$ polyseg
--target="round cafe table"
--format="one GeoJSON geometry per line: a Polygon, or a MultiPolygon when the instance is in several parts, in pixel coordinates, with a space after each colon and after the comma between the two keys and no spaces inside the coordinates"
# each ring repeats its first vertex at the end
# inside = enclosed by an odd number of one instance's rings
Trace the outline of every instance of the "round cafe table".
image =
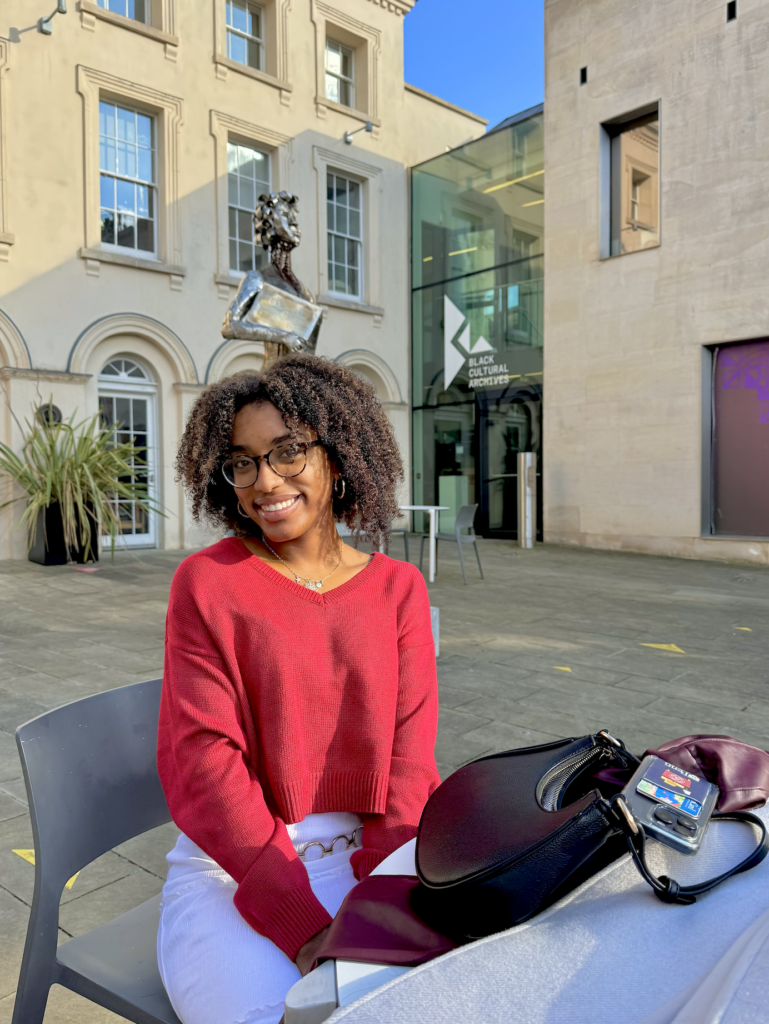
{"type": "Polygon", "coordinates": [[[428,581],[433,583],[435,574],[436,546],[436,534],[437,512],[445,510],[449,510],[449,506],[421,505],[400,505],[401,511],[422,512],[428,513],[429,517],[429,564],[428,581]]]}
{"type": "MultiPolygon", "coordinates": [[[[412,969],[388,968],[393,974],[367,977],[349,977],[351,1002],[341,1000],[328,1024],[583,1024],[767,1024],[769,1010],[769,858],[697,899],[692,906],[667,905],[657,900],[627,855],[622,856],[536,917],[507,931],[469,944],[412,969]]],[[[646,852],[653,872],[689,884],[713,877],[742,860],[756,846],[756,831],[737,822],[713,822],[697,856],[686,856],[652,841],[646,852]]],[[[753,811],[769,824],[769,804],[753,811]]]]}

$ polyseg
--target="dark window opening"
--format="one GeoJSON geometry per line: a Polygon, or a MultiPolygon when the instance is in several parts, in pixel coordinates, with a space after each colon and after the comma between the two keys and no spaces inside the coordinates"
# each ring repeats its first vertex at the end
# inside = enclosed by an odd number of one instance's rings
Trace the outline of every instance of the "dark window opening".
{"type": "Polygon", "coordinates": [[[731,0],[727,4],[727,22],[730,21],[735,20],[737,16],[737,4],[736,0],[731,0]]]}
{"type": "Polygon", "coordinates": [[[586,84],[588,79],[588,71],[587,67],[580,68],[580,85],[586,84]]]}
{"type": "Polygon", "coordinates": [[[764,340],[717,347],[715,354],[712,381],[712,422],[711,463],[712,480],[711,533],[718,535],[769,537],[769,477],[764,470],[769,456],[769,342],[764,340]]]}

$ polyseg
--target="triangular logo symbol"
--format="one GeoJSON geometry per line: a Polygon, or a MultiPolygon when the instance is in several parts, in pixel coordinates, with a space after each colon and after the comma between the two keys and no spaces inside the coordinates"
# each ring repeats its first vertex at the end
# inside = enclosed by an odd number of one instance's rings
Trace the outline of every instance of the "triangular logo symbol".
{"type": "Polygon", "coordinates": [[[447,390],[463,366],[468,354],[470,329],[464,315],[447,296],[444,296],[444,390],[447,390]]]}
{"type": "Polygon", "coordinates": [[[494,352],[493,346],[481,335],[472,347],[470,339],[470,324],[465,316],[448,297],[444,295],[444,390],[447,390],[462,368],[470,354],[476,354],[494,352]]]}

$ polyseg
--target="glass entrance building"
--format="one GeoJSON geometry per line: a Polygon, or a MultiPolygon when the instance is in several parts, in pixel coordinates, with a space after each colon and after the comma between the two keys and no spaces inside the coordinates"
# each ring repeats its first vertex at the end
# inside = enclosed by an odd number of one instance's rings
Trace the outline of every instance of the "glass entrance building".
{"type": "MultiPolygon", "coordinates": [[[[412,168],[412,271],[413,491],[415,503],[448,506],[449,511],[440,513],[440,529],[452,531],[458,507],[477,502],[476,530],[486,536],[517,538],[517,453],[537,452],[539,490],[542,446],[544,141],[541,105],[507,120],[481,138],[412,168]]],[[[538,535],[541,539],[541,495],[539,491],[538,535]]]]}

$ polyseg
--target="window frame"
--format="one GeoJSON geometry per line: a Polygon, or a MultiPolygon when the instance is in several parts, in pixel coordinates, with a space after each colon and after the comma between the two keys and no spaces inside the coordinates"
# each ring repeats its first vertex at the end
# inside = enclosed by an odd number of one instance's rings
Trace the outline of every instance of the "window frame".
{"type": "Polygon", "coordinates": [[[347,172],[342,172],[329,166],[326,172],[326,212],[326,244],[327,248],[326,271],[328,283],[328,295],[352,302],[363,302],[365,291],[365,255],[364,210],[365,196],[364,183],[347,172]],[[348,232],[336,231],[336,208],[347,210],[347,222],[349,228],[349,213],[353,208],[348,204],[342,205],[328,198],[329,178],[345,180],[346,186],[345,192],[348,196],[350,183],[358,185],[359,203],[359,236],[355,237],[348,232]],[[340,292],[333,287],[332,267],[339,266],[328,249],[333,248],[332,239],[344,239],[346,250],[351,242],[357,246],[358,265],[354,268],[345,260],[344,265],[347,279],[351,269],[357,270],[358,288],[356,293],[348,291],[340,292]],[[333,231],[329,223],[328,211],[330,206],[335,207],[335,222],[333,231]]]}
{"type": "Polygon", "coordinates": [[[217,228],[217,260],[214,280],[218,287],[218,295],[222,300],[231,301],[233,287],[237,286],[242,276],[241,272],[230,270],[229,252],[228,142],[235,142],[270,154],[271,164],[271,187],[274,192],[286,187],[291,147],[291,137],[239,119],[217,110],[210,110],[210,132],[214,140],[216,220],[217,228]]]}
{"type": "Polygon", "coordinates": [[[293,87],[289,80],[288,22],[291,0],[251,0],[252,5],[262,9],[262,64],[260,69],[235,61],[228,56],[227,0],[214,0],[214,17],[213,58],[216,77],[222,81],[227,81],[231,72],[258,80],[280,91],[280,103],[286,106],[290,106],[293,87]]]}
{"type": "Polygon", "coordinates": [[[5,113],[5,89],[4,80],[8,67],[8,61],[9,51],[7,42],[0,39],[0,262],[10,262],[11,247],[15,242],[15,236],[10,232],[8,215],[10,207],[7,182],[7,123],[5,113]]]}
{"type": "MultiPolygon", "coordinates": [[[[121,397],[144,399],[147,403],[147,460],[147,491],[150,501],[156,504],[160,502],[160,476],[163,469],[160,456],[161,439],[159,417],[159,384],[149,367],[132,352],[117,352],[107,359],[97,377],[97,400],[100,412],[102,399],[109,398],[114,400],[121,397]],[[106,367],[119,359],[128,360],[145,373],[144,378],[131,378],[126,375],[114,376],[103,372],[106,367]]],[[[148,530],[144,534],[128,533],[116,533],[116,548],[129,548],[134,547],[153,548],[159,545],[160,523],[156,508],[151,505],[147,517],[148,530]]],[[[110,546],[110,538],[106,536],[101,539],[104,550],[110,546]]]]}
{"type": "Polygon", "coordinates": [[[265,10],[262,5],[251,0],[225,0],[225,17],[226,51],[228,59],[235,63],[259,72],[265,72],[266,56],[265,27],[265,10]],[[253,16],[253,11],[258,12],[260,36],[252,35],[233,26],[230,22],[230,14],[233,4],[241,1],[245,6],[249,15],[253,16]],[[249,52],[249,44],[254,42],[258,58],[257,67],[246,61],[240,61],[231,54],[231,40],[233,36],[244,40],[247,56],[249,52]]]}
{"type": "Polygon", "coordinates": [[[132,2],[135,4],[139,2],[143,3],[145,8],[145,16],[143,20],[129,14],[122,14],[118,11],[113,11],[110,4],[116,0],[95,0],[97,6],[102,10],[119,17],[125,18],[126,20],[135,22],[141,25],[153,25],[153,0],[122,0],[128,10],[128,5],[132,2]]]}
{"type": "Polygon", "coordinates": [[[374,138],[378,138],[378,130],[381,126],[379,115],[379,63],[382,50],[382,31],[331,6],[323,0],[311,0],[311,15],[315,31],[316,57],[316,109],[318,118],[325,118],[330,110],[337,111],[364,123],[371,120],[374,129],[374,138]],[[355,105],[348,107],[326,97],[326,43],[329,38],[354,51],[355,105]]]}
{"type": "Polygon", "coordinates": [[[179,201],[179,137],[183,116],[183,103],[180,98],[78,64],[77,69],[77,89],[83,100],[84,174],[85,194],[85,243],[78,253],[86,262],[86,272],[91,276],[100,276],[99,262],[117,263],[171,274],[171,289],[180,290],[187,269],[182,265],[182,237],[179,201]],[[136,255],[119,247],[108,248],[101,245],[99,130],[99,103],[101,99],[136,108],[156,118],[157,186],[158,190],[156,256],[136,255]]]}
{"type": "Polygon", "coordinates": [[[315,175],[318,229],[316,239],[317,286],[315,290],[317,303],[372,315],[374,328],[380,326],[386,313],[382,305],[382,281],[385,259],[382,249],[382,198],[381,177],[384,169],[366,160],[315,144],[312,148],[312,165],[315,175]],[[328,170],[355,179],[362,185],[362,234],[363,238],[362,257],[361,299],[355,300],[329,292],[328,268],[327,175],[328,170]]]}
{"type": "MultiPolygon", "coordinates": [[[[120,174],[116,171],[107,170],[101,166],[101,141],[105,138],[99,129],[100,158],[99,167],[100,191],[100,219],[103,225],[103,213],[106,207],[102,204],[101,185],[102,178],[108,177],[115,181],[115,193],[118,181],[130,182],[135,186],[148,187],[152,214],[140,219],[138,212],[134,212],[134,238],[138,243],[138,221],[144,218],[152,223],[152,236],[153,244],[151,249],[143,249],[135,245],[131,247],[115,242],[110,243],[103,240],[103,226],[99,244],[105,252],[114,252],[143,259],[159,259],[158,250],[159,204],[157,178],[157,119],[154,115],[134,106],[123,105],[116,100],[99,97],[99,114],[101,119],[102,105],[111,105],[115,111],[115,120],[117,126],[117,111],[122,110],[135,115],[138,123],[138,116],[147,117],[150,123],[151,143],[149,148],[152,167],[152,181],[120,174]]],[[[115,215],[113,226],[114,237],[117,237],[117,218],[120,212],[115,199],[113,211],[115,215]]],[[[117,148],[119,141],[117,130],[114,139],[117,148]]],[[[140,148],[137,143],[135,147],[137,153],[140,148]]],[[[138,210],[135,202],[134,211],[138,210]]]]}
{"type": "MultiPolygon", "coordinates": [[[[233,238],[231,227],[231,211],[244,212],[248,210],[251,227],[251,246],[254,258],[251,270],[256,269],[266,263],[266,256],[256,261],[262,254],[258,253],[254,240],[253,223],[253,214],[255,206],[249,210],[246,206],[236,205],[232,203],[230,195],[230,178],[233,173],[230,169],[230,147],[236,147],[250,150],[252,152],[259,153],[267,160],[267,180],[265,188],[260,191],[272,192],[272,152],[265,147],[259,147],[253,143],[248,143],[235,137],[228,137],[226,145],[227,149],[227,167],[228,189],[227,201],[228,219],[228,234],[229,272],[233,275],[241,275],[248,272],[241,267],[233,267],[231,247],[234,240],[239,250],[242,239],[237,235],[233,238]]],[[[259,188],[254,188],[254,200],[258,201],[259,188]]],[[[237,174],[238,180],[238,191],[240,188],[240,179],[241,175],[237,174]]],[[[257,185],[257,179],[253,178],[254,184],[257,185]]]]}
{"type": "Polygon", "coordinates": [[[176,33],[176,0],[144,0],[148,3],[149,21],[142,22],[100,6],[98,0],[79,0],[78,7],[80,11],[83,27],[96,32],[98,22],[105,22],[154,40],[164,45],[165,55],[168,60],[175,61],[178,53],[179,39],[176,33]]]}
{"type": "MultiPolygon", "coordinates": [[[[599,130],[599,260],[611,259],[639,252],[647,252],[659,248],[662,243],[662,129],[661,102],[657,100],[634,110],[601,123],[599,130]],[[658,127],[658,142],[656,172],[656,184],[657,242],[642,248],[615,252],[616,226],[624,220],[631,220],[632,200],[632,169],[628,170],[622,166],[620,158],[622,134],[655,120],[658,127]],[[622,197],[622,176],[625,172],[631,174],[627,209],[623,208],[622,197]]],[[[639,167],[641,173],[647,174],[647,169],[639,167]]]]}
{"type": "Polygon", "coordinates": [[[327,34],[324,52],[324,76],[325,88],[324,93],[326,100],[351,109],[356,109],[356,49],[327,34]],[[337,72],[330,69],[328,59],[332,46],[338,47],[340,62],[343,66],[345,56],[349,56],[350,64],[350,77],[345,76],[342,71],[337,72]],[[340,98],[335,100],[329,93],[329,78],[334,79],[337,83],[338,94],[340,98]],[[349,90],[349,102],[344,102],[341,98],[346,85],[349,90]]]}

